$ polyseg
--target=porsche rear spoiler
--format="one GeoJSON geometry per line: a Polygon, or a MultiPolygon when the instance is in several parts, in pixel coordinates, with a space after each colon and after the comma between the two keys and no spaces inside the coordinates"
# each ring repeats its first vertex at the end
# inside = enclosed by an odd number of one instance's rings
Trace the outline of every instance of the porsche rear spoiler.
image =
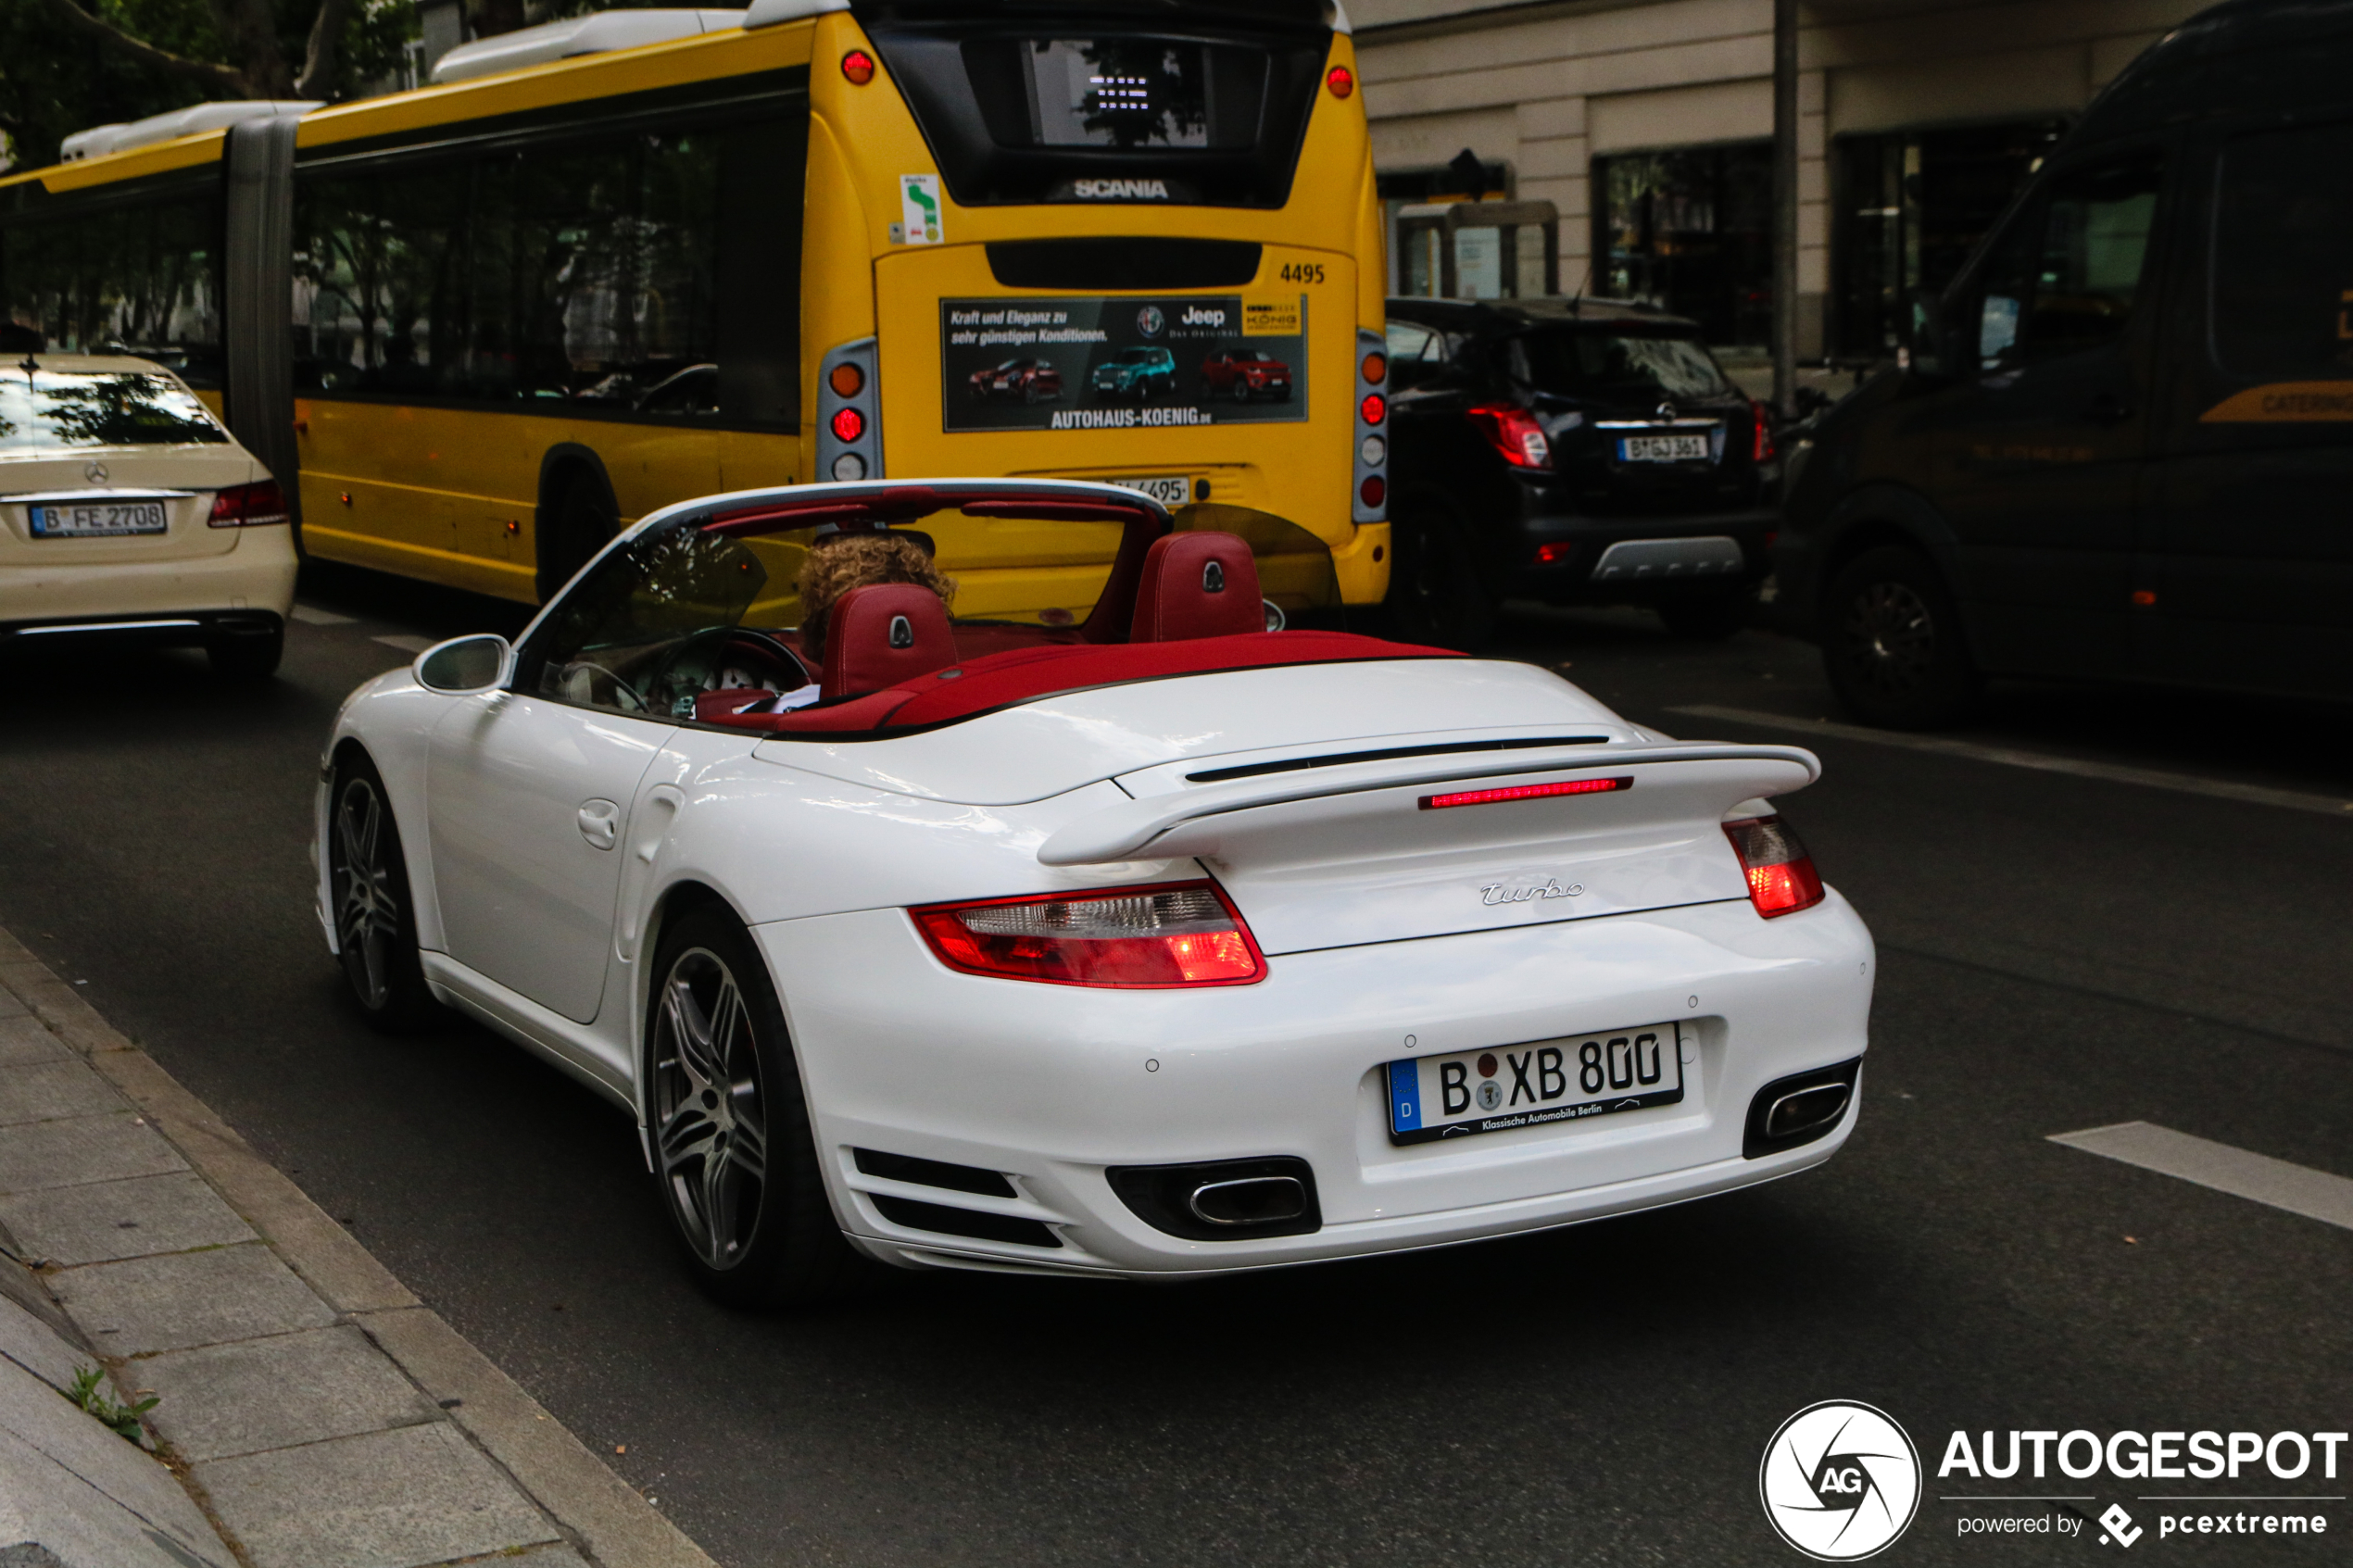
{"type": "MultiPolygon", "coordinates": [[[[1746,799],[1798,790],[1819,777],[1821,765],[1811,752],[1796,746],[1669,742],[1646,744],[1572,745],[1494,753],[1399,759],[1332,765],[1177,789],[1114,805],[1067,823],[1044,840],[1036,858],[1046,866],[1071,866],[1219,853],[1230,834],[1277,826],[1264,818],[1246,823],[1239,814],[1315,800],[1330,815],[1348,817],[1414,810],[1416,803],[1392,792],[1454,783],[1487,787],[1600,777],[1624,777],[1634,790],[1661,772],[1706,773],[1705,794],[1722,797],[1719,811],[1746,799]],[[1686,764],[1718,764],[1706,770],[1680,768],[1686,764]]],[[[1693,808],[1687,790],[1678,789],[1674,810],[1680,816],[1693,808]]],[[[1305,825],[1289,812],[1279,814],[1289,825],[1305,825]]]]}

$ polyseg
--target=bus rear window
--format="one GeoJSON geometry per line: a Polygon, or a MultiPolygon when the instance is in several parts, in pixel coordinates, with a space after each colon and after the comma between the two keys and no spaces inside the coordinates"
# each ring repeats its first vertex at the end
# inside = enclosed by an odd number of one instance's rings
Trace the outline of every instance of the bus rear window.
{"type": "Polygon", "coordinates": [[[194,395],[170,378],[134,371],[58,371],[10,366],[0,370],[0,452],[21,453],[86,447],[226,443],[229,438],[194,395]]]}
{"type": "Polygon", "coordinates": [[[1529,332],[1508,339],[1504,348],[1505,370],[1511,379],[1536,391],[1573,398],[1627,395],[1709,398],[1730,395],[1733,389],[1705,346],[1692,336],[1558,328],[1529,332]]]}
{"type": "Polygon", "coordinates": [[[1110,23],[1013,6],[879,6],[863,19],[937,159],[950,195],[964,206],[1063,202],[1137,202],[1259,207],[1280,207],[1287,198],[1330,36],[1320,7],[1274,0],[1251,14],[1207,6],[1189,12],[1182,26],[1110,23]]]}

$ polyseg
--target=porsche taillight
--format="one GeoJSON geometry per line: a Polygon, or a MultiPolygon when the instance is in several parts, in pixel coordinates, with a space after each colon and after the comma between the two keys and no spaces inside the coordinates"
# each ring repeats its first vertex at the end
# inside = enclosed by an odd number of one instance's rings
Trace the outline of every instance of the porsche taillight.
{"type": "Polygon", "coordinates": [[[1825,899],[1824,886],[1807,851],[1793,829],[1777,816],[1730,821],[1722,825],[1744,870],[1752,903],[1762,917],[1770,918],[1813,907],[1825,899]]]}
{"type": "Polygon", "coordinates": [[[1238,911],[1215,884],[1205,881],[1078,895],[1051,895],[916,908],[909,911],[935,953],[951,968],[972,974],[1056,984],[1116,987],[1178,987],[1247,984],[1263,978],[1266,964],[1238,911]]]}

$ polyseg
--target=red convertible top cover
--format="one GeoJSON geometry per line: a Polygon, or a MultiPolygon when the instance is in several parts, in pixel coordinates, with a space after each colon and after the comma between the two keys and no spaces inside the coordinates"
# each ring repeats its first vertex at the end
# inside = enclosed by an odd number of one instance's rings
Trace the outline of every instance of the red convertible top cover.
{"type": "Polygon", "coordinates": [[[1184,675],[1301,664],[1463,657],[1452,650],[1390,642],[1357,634],[1312,631],[1285,631],[1141,644],[1051,646],[994,652],[863,696],[780,713],[714,716],[709,721],[789,736],[910,729],[945,723],[1040,697],[1096,687],[1184,675]]]}

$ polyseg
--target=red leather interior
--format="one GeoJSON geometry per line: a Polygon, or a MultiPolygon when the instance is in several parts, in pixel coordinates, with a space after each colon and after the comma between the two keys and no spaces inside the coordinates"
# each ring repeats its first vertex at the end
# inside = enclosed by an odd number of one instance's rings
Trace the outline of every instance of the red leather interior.
{"type": "Polygon", "coordinates": [[[756,703],[773,699],[777,694],[773,690],[732,687],[698,693],[695,697],[696,718],[698,722],[723,721],[733,719],[745,708],[756,703]]]}
{"type": "Polygon", "coordinates": [[[1150,643],[1262,633],[1265,630],[1262,594],[1249,545],[1236,535],[1213,531],[1172,533],[1154,542],[1146,556],[1129,639],[1130,643],[1150,643]]]}
{"type": "Polygon", "coordinates": [[[789,734],[896,731],[949,722],[1031,700],[1084,689],[1164,678],[1289,665],[1465,657],[1452,650],[1393,643],[1343,633],[1293,631],[1144,645],[1038,646],[990,654],[849,700],[775,714],[748,714],[718,721],[736,727],[789,734]]]}
{"type": "Polygon", "coordinates": [[[827,702],[879,691],[956,664],[960,656],[944,604],[933,591],[913,583],[891,583],[855,588],[835,604],[829,622],[821,686],[827,702]]]}

